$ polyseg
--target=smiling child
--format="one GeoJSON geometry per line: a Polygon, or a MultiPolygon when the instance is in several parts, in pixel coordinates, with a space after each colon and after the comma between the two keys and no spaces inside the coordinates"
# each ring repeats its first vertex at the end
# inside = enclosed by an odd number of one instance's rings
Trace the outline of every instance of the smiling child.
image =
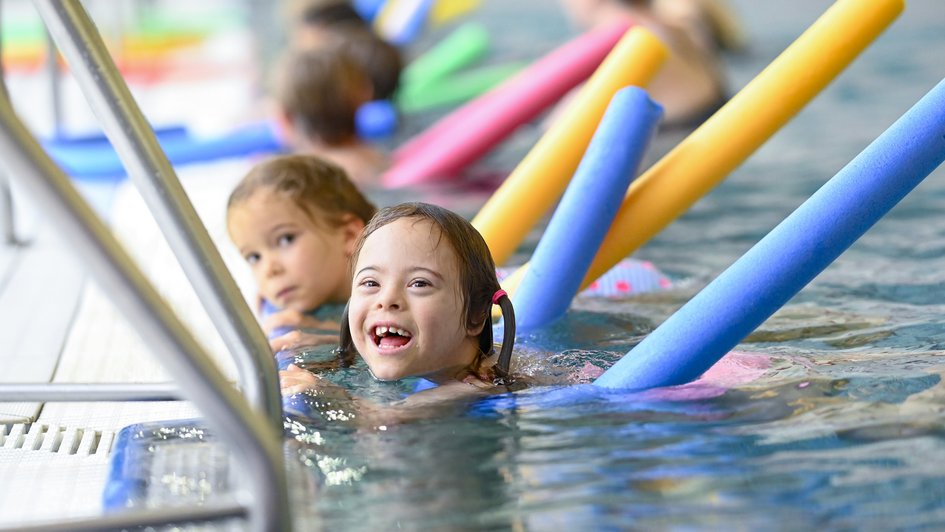
{"type": "MultiPolygon", "coordinates": [[[[376,379],[388,381],[421,376],[443,388],[477,389],[486,390],[510,382],[508,373],[514,338],[514,316],[510,300],[497,282],[493,259],[482,237],[468,221],[446,209],[423,203],[408,203],[382,209],[371,219],[361,236],[352,255],[353,271],[352,287],[346,317],[342,322],[340,351],[345,352],[357,351],[376,379]],[[500,304],[505,318],[505,334],[500,354],[493,365],[486,364],[494,355],[491,309],[493,304],[500,304]]],[[[281,372],[284,393],[292,393],[318,383],[318,378],[297,368],[281,372]]]]}

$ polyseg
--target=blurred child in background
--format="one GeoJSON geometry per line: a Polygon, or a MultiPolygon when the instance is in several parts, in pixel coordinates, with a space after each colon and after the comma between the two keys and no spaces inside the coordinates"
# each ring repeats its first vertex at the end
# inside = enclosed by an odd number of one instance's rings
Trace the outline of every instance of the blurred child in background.
{"type": "MultiPolygon", "coordinates": [[[[277,108],[276,117],[284,139],[294,152],[313,154],[333,162],[342,167],[353,181],[361,186],[371,187],[377,184],[377,178],[390,163],[386,151],[370,141],[377,131],[365,132],[361,113],[370,102],[391,99],[398,88],[403,62],[399,49],[379,37],[346,0],[304,0],[290,7],[291,44],[277,70],[274,91],[277,108]]],[[[392,116],[391,130],[396,126],[396,119],[392,116]]]]}
{"type": "Polygon", "coordinates": [[[404,66],[404,57],[399,49],[376,34],[368,23],[364,21],[347,1],[339,0],[306,0],[296,7],[290,15],[291,21],[291,47],[297,49],[315,49],[327,46],[337,46],[358,61],[371,79],[374,91],[373,98],[379,100],[392,98],[399,85],[401,72],[404,66]]]}
{"type": "MultiPolygon", "coordinates": [[[[664,107],[663,126],[695,127],[712,114],[727,100],[727,84],[719,55],[719,47],[707,23],[697,24],[691,16],[667,16],[667,6],[657,10],[657,0],[559,0],[568,16],[582,27],[591,28],[611,23],[617,20],[625,20],[644,27],[651,31],[667,45],[671,51],[670,57],[651,82],[647,88],[652,98],[664,107]]],[[[664,5],[668,0],[660,0],[664,5]]]]}
{"type": "Polygon", "coordinates": [[[356,120],[359,108],[374,98],[371,80],[355,59],[338,47],[328,46],[315,49],[289,51],[280,65],[276,80],[275,96],[277,108],[276,117],[284,138],[293,151],[315,155],[332,162],[343,168],[352,181],[361,186],[374,186],[380,174],[389,164],[388,156],[384,151],[359,137],[356,120]]]}

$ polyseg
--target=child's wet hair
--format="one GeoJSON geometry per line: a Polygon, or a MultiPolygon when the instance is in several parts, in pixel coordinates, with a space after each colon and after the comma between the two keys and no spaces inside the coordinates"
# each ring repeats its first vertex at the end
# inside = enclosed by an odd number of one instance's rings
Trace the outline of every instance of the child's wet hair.
{"type": "Polygon", "coordinates": [[[357,58],[338,44],[321,48],[291,50],[282,57],[275,74],[275,95],[282,112],[297,132],[305,138],[319,141],[329,145],[340,145],[357,139],[356,116],[359,107],[373,98],[373,82],[357,58]]]}
{"type": "MultiPolygon", "coordinates": [[[[504,339],[496,370],[499,377],[507,377],[509,360],[514,341],[514,316],[510,299],[502,291],[495,272],[495,264],[487,245],[480,233],[463,217],[445,208],[420,202],[411,202],[380,209],[368,223],[358,239],[351,261],[352,270],[356,267],[357,261],[366,239],[375,231],[399,219],[408,219],[418,222],[426,220],[432,223],[439,233],[438,245],[448,244],[457,256],[462,301],[464,306],[463,321],[468,329],[483,325],[479,340],[479,349],[482,355],[489,356],[493,350],[493,333],[491,323],[491,306],[499,303],[506,318],[504,339]]],[[[354,351],[346,307],[341,326],[340,352],[354,351]]]]}
{"type": "Polygon", "coordinates": [[[376,33],[368,22],[364,20],[350,2],[342,0],[305,0],[290,10],[291,28],[297,35],[297,46],[302,48],[319,47],[334,47],[348,54],[360,64],[371,81],[373,88],[373,99],[392,99],[399,85],[401,74],[405,64],[405,58],[399,48],[376,33]],[[321,36],[313,41],[298,37],[313,32],[321,36]]]}
{"type": "Polygon", "coordinates": [[[366,224],[376,212],[376,208],[349,179],[341,167],[313,155],[284,155],[267,159],[252,168],[231,193],[227,205],[227,212],[245,201],[256,192],[264,189],[285,197],[306,213],[313,222],[341,225],[345,222],[346,215],[353,215],[366,224]]]}
{"type": "Polygon", "coordinates": [[[370,28],[351,27],[343,30],[334,31],[333,45],[359,63],[370,79],[373,91],[372,98],[376,100],[393,98],[399,86],[404,63],[404,58],[398,48],[381,38],[370,28]]]}
{"type": "Polygon", "coordinates": [[[368,23],[360,16],[355,8],[347,1],[339,0],[335,1],[309,1],[298,7],[296,15],[301,23],[321,26],[348,25],[369,28],[368,23]]]}

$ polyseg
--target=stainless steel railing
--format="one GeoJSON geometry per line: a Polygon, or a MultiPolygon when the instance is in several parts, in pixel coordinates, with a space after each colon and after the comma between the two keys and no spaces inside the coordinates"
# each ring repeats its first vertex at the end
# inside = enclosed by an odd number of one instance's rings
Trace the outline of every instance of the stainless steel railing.
{"type": "Polygon", "coordinates": [[[248,471],[248,502],[205,507],[181,508],[164,512],[138,511],[67,523],[36,525],[32,530],[119,529],[128,527],[246,516],[253,530],[289,530],[291,519],[281,447],[281,398],[274,366],[267,343],[164,154],[82,5],[77,0],[35,0],[35,5],[61,51],[67,59],[85,95],[129,173],[158,222],[189,279],[235,359],[246,398],[240,395],[216,368],[205,351],[174,314],[96,214],[17,117],[5,92],[0,90],[0,155],[9,175],[31,194],[63,237],[87,263],[91,274],[129,319],[137,325],[139,334],[162,360],[178,386],[176,390],[165,385],[116,386],[84,384],[0,385],[0,396],[23,392],[15,400],[45,400],[106,399],[151,400],[180,394],[198,406],[208,424],[239,454],[248,471]]]}
{"type": "MultiPolygon", "coordinates": [[[[13,246],[19,244],[20,240],[17,236],[16,229],[13,196],[8,180],[4,174],[0,173],[0,233],[2,237],[3,244],[13,246]]],[[[6,89],[4,69],[2,60],[3,54],[2,42],[0,42],[0,97],[8,98],[8,94],[6,89]]],[[[2,23],[2,9],[0,9],[0,23],[2,23]]]]}
{"type": "Polygon", "coordinates": [[[89,16],[78,0],[33,0],[56,44],[65,57],[80,87],[131,178],[157,221],[189,280],[236,361],[244,392],[254,406],[264,412],[274,427],[281,426],[281,400],[275,369],[266,339],[187,196],[148,122],[142,114],[89,16]]]}
{"type": "MultiPolygon", "coordinates": [[[[159,295],[104,223],[97,216],[58,166],[53,162],[15,114],[8,100],[3,97],[0,101],[0,153],[10,175],[17,180],[48,216],[48,220],[85,260],[93,277],[131,321],[137,324],[139,334],[160,358],[179,385],[181,393],[197,405],[207,421],[241,456],[251,473],[245,477],[253,479],[250,517],[254,529],[265,530],[288,529],[290,521],[285,471],[280,449],[280,435],[259,411],[253,411],[247,402],[216,368],[208,355],[159,295]]],[[[126,527],[136,523],[132,514],[126,527]]]]}

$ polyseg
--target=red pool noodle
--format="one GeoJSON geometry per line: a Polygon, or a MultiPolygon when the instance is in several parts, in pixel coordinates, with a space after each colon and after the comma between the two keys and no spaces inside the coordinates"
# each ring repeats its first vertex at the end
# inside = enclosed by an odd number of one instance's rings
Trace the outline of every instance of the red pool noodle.
{"type": "Polygon", "coordinates": [[[591,75],[631,25],[623,21],[579,36],[549,53],[515,76],[477,99],[451,113],[406,143],[393,154],[394,164],[382,177],[382,182],[387,188],[446,179],[484,155],[521,125],[533,119],[591,75]]]}

